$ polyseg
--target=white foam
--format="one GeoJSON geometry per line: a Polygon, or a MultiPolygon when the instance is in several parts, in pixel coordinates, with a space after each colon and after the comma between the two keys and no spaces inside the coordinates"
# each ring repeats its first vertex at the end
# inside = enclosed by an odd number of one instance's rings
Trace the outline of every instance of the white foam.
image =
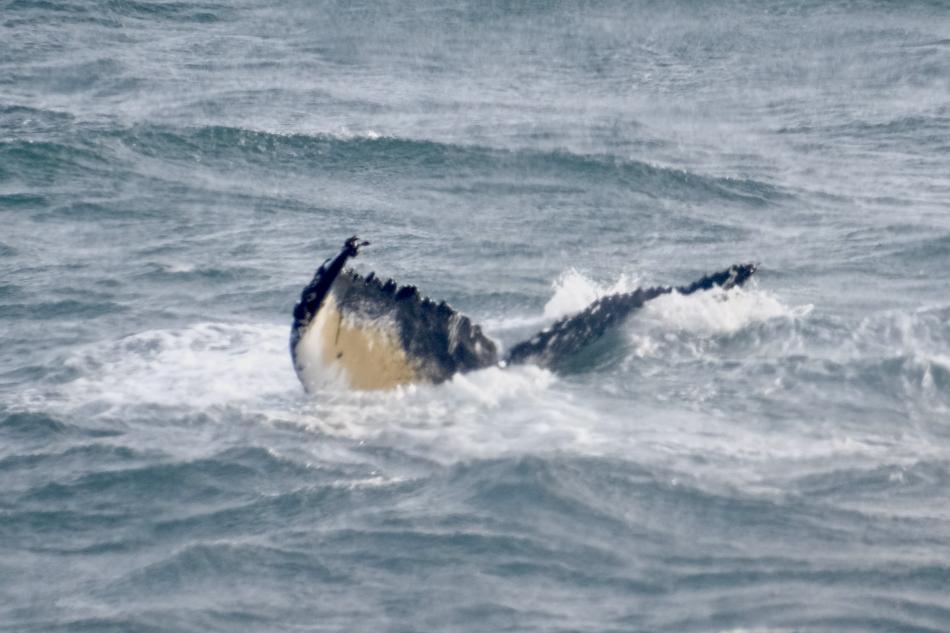
{"type": "Polygon", "coordinates": [[[367,140],[378,140],[385,137],[383,134],[370,128],[355,130],[347,126],[343,126],[326,135],[338,138],[342,140],[358,139],[367,140]]]}
{"type": "Polygon", "coordinates": [[[598,298],[611,294],[632,291],[636,286],[636,280],[622,274],[614,283],[600,284],[572,267],[559,275],[551,284],[552,295],[545,305],[541,314],[517,315],[507,315],[500,317],[487,318],[482,321],[483,328],[490,332],[501,332],[526,328],[533,326],[541,329],[545,324],[581,311],[598,298]]]}
{"type": "Polygon", "coordinates": [[[428,456],[451,461],[462,456],[487,456],[544,449],[566,448],[577,441],[576,420],[587,414],[570,402],[570,398],[550,388],[557,382],[552,372],[532,366],[502,369],[495,367],[459,375],[440,385],[407,385],[388,391],[365,392],[351,391],[319,391],[288,421],[325,433],[364,441],[395,436],[401,446],[425,446],[428,456]]]}
{"type": "Polygon", "coordinates": [[[599,284],[575,269],[571,268],[560,275],[552,285],[553,295],[544,307],[543,318],[553,320],[579,312],[596,300],[606,295],[632,291],[636,285],[636,280],[622,275],[612,284],[599,284]]]}
{"type": "MultiPolygon", "coordinates": [[[[447,464],[464,459],[564,451],[589,455],[612,455],[696,473],[703,471],[722,474],[725,464],[730,475],[755,485],[781,463],[816,462],[852,458],[894,462],[926,455],[926,448],[911,438],[902,438],[902,450],[856,431],[773,429],[686,404],[631,401],[601,392],[592,399],[589,386],[578,385],[535,366],[491,368],[457,376],[442,385],[412,385],[382,392],[362,392],[327,386],[307,397],[294,374],[287,346],[288,326],[281,324],[237,324],[205,322],[177,329],[150,330],[127,338],[79,347],[65,360],[81,377],[64,384],[47,386],[45,392],[34,391],[32,406],[95,415],[154,418],[154,406],[175,408],[230,424],[235,408],[269,423],[289,424],[354,442],[376,442],[447,464]],[[703,455],[705,466],[695,464],[695,455],[703,455]]],[[[737,320],[776,314],[775,304],[768,308],[740,307],[749,313],[737,320]]],[[[371,478],[360,485],[373,486],[385,483],[371,478]]],[[[702,329],[721,322],[714,319],[700,323],[702,329]]],[[[674,313],[670,323],[681,325],[674,313]]],[[[700,303],[717,299],[699,297],[700,303]]]]}
{"type": "Polygon", "coordinates": [[[737,628],[733,629],[724,630],[720,633],[794,633],[794,629],[778,628],[737,628]]]}
{"type": "Polygon", "coordinates": [[[923,353],[921,356],[925,363],[929,365],[936,365],[947,371],[950,371],[950,355],[944,354],[937,354],[923,353]]]}
{"type": "Polygon", "coordinates": [[[75,348],[63,362],[80,376],[63,384],[43,386],[22,395],[20,405],[71,414],[81,410],[85,416],[153,417],[154,406],[208,415],[212,419],[229,419],[234,408],[276,423],[289,423],[356,441],[397,435],[401,444],[422,446],[448,460],[471,455],[492,455],[514,450],[530,451],[541,442],[548,447],[573,444],[578,434],[569,431],[580,410],[550,388],[557,380],[551,372],[537,367],[493,368],[456,376],[442,385],[408,385],[388,391],[366,392],[344,389],[337,383],[323,382],[316,392],[307,397],[294,373],[288,347],[287,325],[203,322],[176,329],[159,329],[75,348]]]}
{"type": "MultiPolygon", "coordinates": [[[[643,315],[664,322],[668,328],[709,334],[736,332],[753,323],[776,318],[799,319],[806,317],[813,309],[813,305],[788,306],[771,293],[759,289],[753,280],[747,286],[725,290],[718,288],[685,296],[675,292],[652,300],[645,305],[643,315]]],[[[622,274],[614,282],[598,283],[575,269],[571,268],[560,275],[552,285],[553,295],[546,304],[539,320],[553,320],[579,312],[596,300],[607,295],[634,291],[638,285],[638,279],[622,274]]]]}
{"type": "Polygon", "coordinates": [[[242,405],[290,394],[299,387],[288,358],[287,343],[288,327],[279,325],[233,324],[204,322],[179,329],[152,330],[120,339],[81,347],[66,359],[65,364],[81,372],[80,378],[61,386],[60,399],[65,405],[78,407],[93,404],[106,407],[149,405],[176,407],[181,406],[202,409],[215,406],[242,405]]]}
{"type": "Polygon", "coordinates": [[[718,288],[686,295],[675,292],[655,299],[647,303],[644,309],[644,316],[662,321],[668,328],[707,334],[725,334],[737,332],[753,323],[777,318],[798,319],[806,317],[813,309],[813,305],[789,306],[770,293],[752,284],[746,287],[739,287],[728,290],[718,288]]]}
{"type": "Polygon", "coordinates": [[[292,129],[288,129],[281,125],[263,125],[259,122],[241,122],[239,129],[250,132],[266,134],[285,138],[298,137],[302,136],[317,139],[326,139],[346,141],[351,140],[378,140],[392,137],[371,128],[356,128],[347,125],[331,126],[309,125],[297,126],[292,129]]]}
{"type": "Polygon", "coordinates": [[[169,262],[161,265],[165,272],[176,274],[187,273],[194,272],[197,268],[195,264],[183,262],[169,262]]]}

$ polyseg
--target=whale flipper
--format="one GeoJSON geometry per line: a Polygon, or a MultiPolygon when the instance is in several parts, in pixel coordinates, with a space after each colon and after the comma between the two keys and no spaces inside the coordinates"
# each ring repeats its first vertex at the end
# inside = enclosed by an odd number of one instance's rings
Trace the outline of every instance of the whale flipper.
{"type": "MultiPolygon", "coordinates": [[[[339,371],[351,386],[362,389],[382,389],[415,382],[439,383],[461,373],[500,364],[497,346],[472,321],[443,302],[437,303],[421,295],[414,286],[399,286],[391,279],[384,282],[371,273],[365,277],[345,266],[367,244],[352,236],[335,257],[326,260],[317,270],[295,307],[290,346],[295,371],[306,389],[310,389],[328,369],[339,371]]],[[[718,287],[726,289],[743,284],[757,269],[754,264],[736,265],[683,287],[659,286],[601,297],[579,313],[561,319],[528,340],[514,345],[501,364],[532,363],[553,368],[605,334],[650,300],[675,291],[686,294],[718,287]]]]}
{"type": "Polygon", "coordinates": [[[683,295],[716,287],[728,289],[743,283],[755,272],[756,266],[752,264],[741,264],[705,277],[689,285],[675,288],[667,286],[638,289],[632,292],[608,295],[595,301],[582,311],[559,320],[530,339],[513,346],[505,357],[506,364],[534,363],[543,366],[551,366],[579,351],[619,324],[648,301],[657,297],[677,291],[683,295]]]}
{"type": "Polygon", "coordinates": [[[383,389],[414,382],[442,382],[455,374],[497,364],[498,355],[495,343],[483,335],[479,326],[444,302],[437,303],[421,295],[414,286],[399,286],[391,279],[384,283],[372,273],[365,277],[345,267],[347,260],[357,255],[360,242],[354,237],[347,241],[340,253],[320,266],[295,307],[290,346],[295,369],[306,389],[320,380],[317,374],[329,367],[336,367],[351,386],[363,389],[383,389]]]}

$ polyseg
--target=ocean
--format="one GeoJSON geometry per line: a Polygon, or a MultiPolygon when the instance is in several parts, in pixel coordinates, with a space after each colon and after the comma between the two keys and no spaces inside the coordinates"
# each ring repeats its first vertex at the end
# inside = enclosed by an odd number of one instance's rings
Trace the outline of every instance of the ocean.
{"type": "Polygon", "coordinates": [[[946,633],[950,626],[950,4],[848,0],[362,2],[302,1],[0,0],[0,632],[445,632],[946,633]],[[530,366],[482,369],[441,383],[361,393],[332,383],[307,395],[295,376],[287,346],[294,303],[316,267],[354,233],[371,242],[353,266],[409,284],[467,314],[504,348],[605,294],[651,285],[680,285],[742,261],[760,265],[744,288],[656,298],[558,372],[530,366]]]}

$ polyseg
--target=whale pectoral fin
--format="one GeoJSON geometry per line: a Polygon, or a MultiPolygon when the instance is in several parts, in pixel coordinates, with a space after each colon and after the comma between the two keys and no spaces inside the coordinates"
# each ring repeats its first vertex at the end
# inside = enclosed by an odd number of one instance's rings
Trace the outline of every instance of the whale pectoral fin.
{"type": "Polygon", "coordinates": [[[313,277],[301,293],[300,299],[294,309],[294,321],[293,328],[295,332],[307,326],[312,319],[316,316],[327,297],[334,282],[342,271],[348,259],[357,256],[361,247],[369,245],[369,241],[363,241],[354,235],[345,241],[341,250],[337,255],[324,261],[315,272],[313,277]]]}
{"type": "Polygon", "coordinates": [[[340,369],[351,386],[364,389],[379,389],[412,382],[442,382],[457,373],[494,365],[498,360],[496,345],[465,317],[443,302],[436,303],[421,295],[414,286],[399,286],[391,279],[384,283],[372,273],[365,277],[343,266],[362,244],[352,237],[338,255],[323,264],[303,292],[294,312],[294,322],[290,342],[295,371],[306,389],[316,381],[321,371],[334,366],[340,369]]]}
{"type": "MultiPolygon", "coordinates": [[[[674,288],[668,287],[641,288],[632,292],[609,295],[596,300],[579,313],[561,319],[531,338],[512,347],[505,358],[505,363],[534,363],[544,366],[554,366],[594,342],[650,300],[659,296],[673,292],[674,288]]],[[[704,277],[689,285],[674,289],[682,294],[687,294],[716,287],[727,289],[744,284],[758,268],[755,264],[740,264],[704,277]]]]}
{"type": "Polygon", "coordinates": [[[555,366],[563,359],[579,351],[599,338],[607,331],[619,323],[646,301],[656,296],[670,292],[670,288],[650,288],[606,296],[596,300],[580,312],[557,321],[531,338],[512,347],[506,357],[506,363],[532,363],[544,366],[555,366]]]}
{"type": "Polygon", "coordinates": [[[725,270],[708,275],[686,286],[677,287],[677,291],[683,294],[690,294],[697,291],[704,290],[708,290],[714,287],[719,287],[725,290],[744,284],[757,270],[758,266],[752,263],[746,264],[736,264],[725,270]]]}
{"type": "Polygon", "coordinates": [[[444,381],[456,373],[469,371],[496,364],[498,360],[496,344],[482,333],[480,328],[444,302],[436,303],[424,296],[413,286],[399,286],[390,279],[384,283],[373,275],[364,277],[348,269],[339,278],[333,290],[345,323],[372,333],[371,338],[376,346],[403,354],[414,375],[413,380],[436,383],[444,381]],[[379,339],[378,332],[385,332],[384,340],[379,339]]]}
{"type": "Polygon", "coordinates": [[[318,332],[321,365],[325,367],[336,366],[340,368],[348,383],[357,389],[387,389],[419,380],[419,371],[412,359],[408,357],[398,341],[398,333],[384,320],[366,321],[354,317],[346,318],[332,293],[324,307],[326,325],[318,332]]]}
{"type": "Polygon", "coordinates": [[[348,259],[358,255],[360,248],[369,244],[354,235],[345,241],[338,254],[325,260],[315,272],[311,280],[302,290],[299,301],[295,304],[290,339],[290,351],[295,371],[307,389],[310,381],[304,377],[313,370],[313,359],[303,352],[314,347],[314,336],[307,341],[309,333],[320,314],[322,308],[329,297],[333,285],[343,270],[348,259]]]}

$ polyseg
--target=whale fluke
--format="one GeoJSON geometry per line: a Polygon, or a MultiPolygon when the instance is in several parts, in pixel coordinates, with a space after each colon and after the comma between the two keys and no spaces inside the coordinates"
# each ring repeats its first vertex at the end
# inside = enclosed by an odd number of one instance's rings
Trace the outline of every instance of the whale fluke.
{"type": "MultiPolygon", "coordinates": [[[[461,373],[500,364],[497,346],[470,319],[442,301],[437,303],[422,295],[414,285],[399,286],[392,278],[383,282],[373,273],[363,276],[345,266],[368,243],[354,236],[348,239],[337,256],[327,259],[317,270],[294,308],[290,347],[294,367],[306,390],[317,384],[328,369],[338,371],[351,386],[362,389],[383,389],[414,382],[439,383],[461,373]]],[[[531,338],[512,347],[501,364],[533,363],[551,367],[597,340],[649,300],[675,291],[686,294],[718,287],[726,289],[743,284],[757,269],[754,264],[741,264],[708,276],[684,287],[659,286],[601,297],[577,314],[560,319],[531,338]]]]}
{"type": "Polygon", "coordinates": [[[420,294],[415,286],[399,286],[391,278],[384,283],[371,273],[365,277],[345,267],[346,260],[358,254],[358,238],[350,238],[336,257],[326,260],[303,291],[295,310],[290,345],[295,369],[306,389],[318,381],[317,373],[329,366],[337,365],[351,386],[364,389],[380,389],[413,382],[442,382],[455,374],[496,364],[498,357],[496,344],[484,335],[479,327],[444,302],[436,303],[420,294]]]}

